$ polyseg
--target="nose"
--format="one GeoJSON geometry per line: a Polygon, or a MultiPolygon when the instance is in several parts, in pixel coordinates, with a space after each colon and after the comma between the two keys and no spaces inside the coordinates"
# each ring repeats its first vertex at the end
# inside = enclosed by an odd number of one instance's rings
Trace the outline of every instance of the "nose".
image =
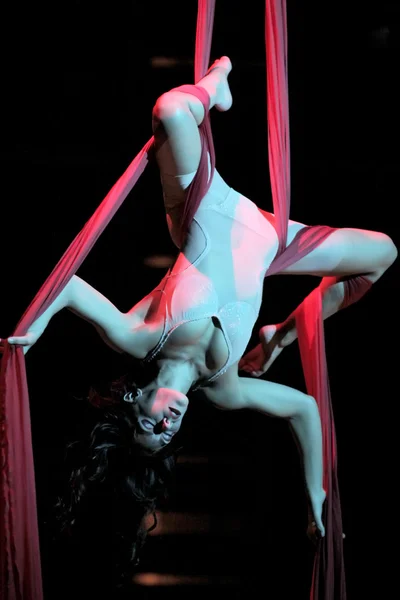
{"type": "Polygon", "coordinates": [[[170,420],[166,417],[165,417],[162,422],[162,430],[164,431],[170,428],[171,424],[170,420]]]}

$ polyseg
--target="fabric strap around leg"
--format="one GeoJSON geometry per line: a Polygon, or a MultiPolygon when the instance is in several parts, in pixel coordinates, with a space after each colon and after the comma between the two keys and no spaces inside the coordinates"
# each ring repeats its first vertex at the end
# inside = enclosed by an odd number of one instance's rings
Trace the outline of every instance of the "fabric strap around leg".
{"type": "Polygon", "coordinates": [[[209,113],[210,99],[209,95],[205,89],[196,85],[185,85],[173,89],[194,96],[202,102],[205,111],[205,115],[203,120],[199,127],[199,132],[201,143],[201,153],[199,165],[193,180],[186,190],[185,206],[183,212],[180,233],[180,249],[184,244],[188,230],[202,199],[208,191],[212,181],[215,169],[215,153],[209,113]],[[208,171],[208,155],[210,158],[211,168],[211,172],[208,171]]]}

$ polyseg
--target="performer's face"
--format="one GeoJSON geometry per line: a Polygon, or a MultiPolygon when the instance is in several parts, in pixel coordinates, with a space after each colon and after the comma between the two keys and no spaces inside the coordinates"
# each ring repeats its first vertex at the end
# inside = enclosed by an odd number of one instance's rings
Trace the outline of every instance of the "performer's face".
{"type": "Polygon", "coordinates": [[[135,434],[135,441],[144,448],[155,452],[168,444],[179,430],[189,402],[187,396],[176,390],[168,388],[159,388],[153,389],[144,389],[142,395],[138,397],[133,407],[138,423],[137,430],[135,434]]]}

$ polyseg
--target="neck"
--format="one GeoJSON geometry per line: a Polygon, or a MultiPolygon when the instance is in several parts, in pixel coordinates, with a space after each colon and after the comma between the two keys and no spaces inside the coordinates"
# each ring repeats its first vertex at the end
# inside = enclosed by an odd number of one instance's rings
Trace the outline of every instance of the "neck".
{"type": "Polygon", "coordinates": [[[160,369],[157,375],[155,382],[158,387],[162,387],[174,389],[186,395],[190,388],[197,377],[195,367],[192,362],[186,360],[172,359],[164,359],[158,362],[160,369]]]}

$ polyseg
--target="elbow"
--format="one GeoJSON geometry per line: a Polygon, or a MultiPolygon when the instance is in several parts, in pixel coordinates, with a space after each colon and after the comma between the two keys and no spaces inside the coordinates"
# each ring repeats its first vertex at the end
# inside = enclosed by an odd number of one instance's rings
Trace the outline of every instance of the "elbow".
{"type": "Polygon", "coordinates": [[[319,419],[319,410],[318,405],[315,398],[308,394],[304,394],[301,400],[298,405],[296,412],[292,415],[291,420],[305,420],[314,419],[317,415],[319,419]]]}
{"type": "Polygon", "coordinates": [[[63,295],[63,307],[65,308],[74,309],[76,304],[77,286],[79,279],[76,275],[73,275],[67,284],[64,288],[62,293],[63,295]]]}

